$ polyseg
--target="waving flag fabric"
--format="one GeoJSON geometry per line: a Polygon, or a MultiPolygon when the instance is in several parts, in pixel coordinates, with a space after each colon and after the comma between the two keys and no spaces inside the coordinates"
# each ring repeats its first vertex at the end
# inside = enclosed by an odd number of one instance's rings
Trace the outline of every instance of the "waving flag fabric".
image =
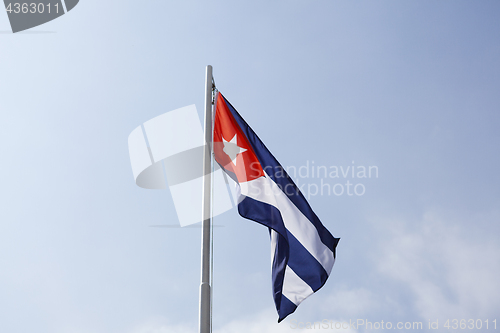
{"type": "Polygon", "coordinates": [[[302,194],[283,168],[234,108],[219,92],[216,99],[216,112],[214,121],[213,146],[216,161],[237,184],[239,215],[269,227],[271,242],[272,277],[273,296],[280,322],[293,312],[303,300],[321,288],[327,280],[335,260],[335,251],[339,238],[335,238],[322,224],[302,194]]]}

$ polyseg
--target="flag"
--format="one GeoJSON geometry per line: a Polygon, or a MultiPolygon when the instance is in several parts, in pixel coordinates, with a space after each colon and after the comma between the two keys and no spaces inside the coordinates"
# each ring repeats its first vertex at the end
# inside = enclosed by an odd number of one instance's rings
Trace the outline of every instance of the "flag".
{"type": "Polygon", "coordinates": [[[238,202],[238,211],[241,216],[268,227],[271,241],[272,281],[273,296],[280,322],[296,310],[297,306],[306,298],[321,288],[325,283],[335,262],[336,248],[339,238],[335,238],[322,224],[298,188],[282,167],[254,132],[222,94],[218,92],[216,98],[216,111],[214,120],[213,145],[215,160],[237,184],[238,202]]]}

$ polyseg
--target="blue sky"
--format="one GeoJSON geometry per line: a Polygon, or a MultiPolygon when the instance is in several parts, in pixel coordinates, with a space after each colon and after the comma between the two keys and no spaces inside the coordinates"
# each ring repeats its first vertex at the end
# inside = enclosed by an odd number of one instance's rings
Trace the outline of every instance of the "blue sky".
{"type": "MultiPolygon", "coordinates": [[[[211,63],[218,88],[232,103],[283,165],[299,167],[308,164],[329,166],[378,166],[378,176],[367,179],[297,178],[299,184],[362,183],[366,190],[362,196],[313,195],[308,201],[328,229],[341,239],[333,272],[323,289],[302,303],[294,314],[278,325],[272,298],[268,231],[261,226],[241,218],[234,209],[217,217],[214,241],[214,332],[293,332],[293,322],[368,320],[372,322],[423,322],[426,332],[429,319],[443,325],[447,319],[499,320],[500,306],[500,247],[496,238],[500,230],[499,156],[500,140],[500,32],[498,20],[500,5],[497,1],[262,1],[247,2],[157,1],[146,2],[82,0],[69,14],[23,33],[11,34],[7,14],[0,12],[0,108],[3,126],[0,143],[2,180],[0,222],[0,330],[7,332],[144,333],[197,332],[200,257],[200,229],[153,228],[149,226],[176,223],[177,217],[169,191],[144,190],[134,185],[126,139],[133,129],[156,115],[194,103],[202,111],[205,66],[211,63]]],[[[363,326],[346,332],[371,331],[363,326]]]]}

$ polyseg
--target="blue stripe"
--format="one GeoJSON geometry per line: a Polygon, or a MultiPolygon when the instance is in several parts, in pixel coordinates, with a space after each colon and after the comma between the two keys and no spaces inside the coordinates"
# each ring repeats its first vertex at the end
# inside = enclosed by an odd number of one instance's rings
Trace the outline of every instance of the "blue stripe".
{"type": "Polygon", "coordinates": [[[264,225],[271,229],[275,230],[278,234],[276,248],[272,264],[272,278],[273,298],[279,314],[283,296],[282,295],[283,283],[285,270],[290,256],[289,246],[287,238],[288,233],[284,226],[280,212],[274,206],[261,202],[249,197],[245,197],[238,205],[238,211],[241,216],[264,225]]]}
{"type": "Polygon", "coordinates": [[[285,270],[287,265],[289,249],[288,242],[282,235],[278,234],[274,256],[272,263],[272,278],[273,298],[279,314],[280,305],[282,301],[282,295],[283,285],[285,270]]]}
{"type": "Polygon", "coordinates": [[[287,240],[287,236],[288,232],[285,228],[281,215],[281,214],[277,208],[273,206],[263,202],[261,202],[249,197],[245,197],[238,205],[238,211],[241,216],[267,226],[269,228],[273,229],[287,240]]]}
{"type": "MultiPolygon", "coordinates": [[[[324,268],[290,232],[285,228],[281,214],[277,208],[266,203],[258,201],[249,197],[245,197],[243,201],[238,204],[238,211],[242,217],[253,220],[270,228],[275,230],[280,236],[277,243],[278,245],[275,255],[274,260],[280,268],[284,270],[287,265],[306,283],[310,286],[313,291],[317,291],[327,280],[328,274],[324,268]],[[286,242],[286,249],[280,242],[286,242]]],[[[277,282],[272,284],[275,288],[277,283],[282,284],[282,282],[277,282]]],[[[274,276],[273,271],[273,280],[278,280],[274,276]]]]}
{"type": "Polygon", "coordinates": [[[281,309],[284,297],[282,294],[284,274],[287,265],[306,283],[310,286],[313,291],[319,290],[324,284],[328,278],[328,274],[322,266],[289,231],[285,228],[280,211],[275,207],[266,203],[258,201],[252,198],[246,197],[238,204],[238,210],[240,215],[245,218],[250,219],[264,225],[278,233],[278,237],[272,265],[272,275],[273,297],[280,316],[287,317],[281,309]]]}
{"type": "Polygon", "coordinates": [[[339,239],[332,236],[330,232],[325,228],[308,203],[298,188],[280,164],[274,157],[256,134],[244,120],[224,96],[224,100],[233,116],[236,121],[249,140],[262,167],[270,177],[283,191],[294,204],[315,227],[321,240],[331,251],[335,253],[335,249],[338,243],[339,239]]]}
{"type": "Polygon", "coordinates": [[[284,295],[281,300],[281,302],[280,306],[278,310],[279,320],[278,318],[278,323],[280,322],[287,317],[287,316],[295,311],[297,307],[294,303],[289,300],[284,295]]]}
{"type": "Polygon", "coordinates": [[[319,290],[324,284],[328,278],[328,274],[321,264],[314,258],[292,234],[288,233],[288,242],[290,250],[290,254],[288,262],[288,266],[306,283],[310,286],[313,291],[319,290]]]}

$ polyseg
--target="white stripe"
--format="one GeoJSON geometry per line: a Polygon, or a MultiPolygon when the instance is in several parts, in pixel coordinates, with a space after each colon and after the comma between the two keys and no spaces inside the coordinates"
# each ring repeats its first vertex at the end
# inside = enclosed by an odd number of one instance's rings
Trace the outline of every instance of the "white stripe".
{"type": "Polygon", "coordinates": [[[271,230],[271,263],[273,266],[275,255],[276,257],[276,249],[277,245],[278,233],[272,229],[271,230]]]}
{"type": "Polygon", "coordinates": [[[317,229],[291,201],[266,173],[266,177],[261,177],[248,182],[243,182],[239,184],[241,189],[241,194],[249,197],[258,201],[264,202],[277,208],[280,212],[286,228],[306,249],[323,267],[329,276],[334,263],[333,253],[320,239],[317,229]]]}
{"type": "Polygon", "coordinates": [[[288,266],[286,266],[283,284],[282,294],[287,298],[293,303],[298,306],[303,300],[309,296],[314,293],[310,286],[306,283],[288,266]]]}

